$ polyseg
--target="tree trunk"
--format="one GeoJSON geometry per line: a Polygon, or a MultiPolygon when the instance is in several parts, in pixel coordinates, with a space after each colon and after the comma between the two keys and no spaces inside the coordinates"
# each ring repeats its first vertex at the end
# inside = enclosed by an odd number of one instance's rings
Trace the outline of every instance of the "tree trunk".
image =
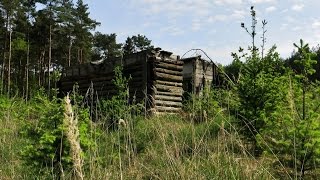
{"type": "Polygon", "coordinates": [[[69,43],[68,54],[68,67],[72,66],[71,65],[71,55],[72,41],[70,37],[70,43],[69,41],[70,45],[69,43]]]}
{"type": "Polygon", "coordinates": [[[78,48],[77,55],[77,59],[79,64],[81,64],[80,61],[80,48],[78,48]]]}
{"type": "Polygon", "coordinates": [[[25,73],[26,79],[26,86],[25,95],[26,101],[28,100],[29,88],[29,64],[30,48],[29,36],[28,34],[28,38],[27,51],[27,55],[26,70],[26,75],[25,73]]]}
{"type": "Polygon", "coordinates": [[[7,42],[8,33],[9,17],[7,13],[6,20],[6,29],[5,27],[6,31],[5,36],[4,40],[5,40],[4,44],[3,57],[3,62],[2,66],[1,79],[2,85],[1,90],[1,94],[4,94],[5,90],[5,82],[6,66],[6,58],[7,42]]]}
{"type": "Polygon", "coordinates": [[[52,25],[50,25],[49,30],[49,51],[48,55],[49,53],[48,64],[48,93],[50,97],[50,92],[51,88],[50,85],[51,87],[50,76],[51,61],[52,55],[52,25]]]}
{"type": "Polygon", "coordinates": [[[83,49],[81,47],[80,52],[80,64],[84,63],[83,62],[83,49]]]}
{"type": "Polygon", "coordinates": [[[8,65],[8,97],[10,97],[10,92],[11,76],[11,65],[12,51],[11,53],[12,49],[12,32],[10,29],[9,36],[9,50],[8,65]]]}
{"type": "Polygon", "coordinates": [[[5,40],[3,54],[3,59],[1,73],[1,84],[2,82],[1,87],[1,94],[3,94],[5,90],[4,88],[5,86],[5,80],[4,76],[5,77],[6,61],[6,54],[7,38],[7,33],[6,31],[5,40]]]}

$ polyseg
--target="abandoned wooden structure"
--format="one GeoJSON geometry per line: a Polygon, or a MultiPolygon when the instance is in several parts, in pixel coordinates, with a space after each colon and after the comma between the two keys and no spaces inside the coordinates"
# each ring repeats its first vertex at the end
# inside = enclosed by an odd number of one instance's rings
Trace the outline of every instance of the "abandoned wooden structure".
{"type": "Polygon", "coordinates": [[[193,57],[192,57],[181,59],[184,63],[183,68],[183,88],[185,92],[192,93],[200,94],[205,86],[209,87],[210,88],[214,86],[218,86],[222,83],[218,67],[217,66],[214,62],[210,62],[201,58],[201,56],[195,56],[193,57]]]}
{"type": "Polygon", "coordinates": [[[78,84],[80,93],[85,95],[89,87],[93,87],[94,93],[100,97],[98,98],[110,98],[119,92],[112,81],[114,78],[114,68],[117,66],[122,65],[123,69],[123,75],[131,78],[129,82],[129,94],[131,102],[134,98],[134,102],[144,102],[146,109],[150,112],[179,112],[182,107],[182,101],[183,89],[182,85],[183,79],[182,73],[183,69],[183,61],[181,61],[179,56],[175,55],[171,52],[163,51],[159,48],[152,50],[147,50],[132,54],[122,58],[120,57],[106,60],[99,63],[95,62],[80,65],[71,67],[65,70],[60,81],[60,92],[65,93],[71,91],[76,82],[78,84]]]}

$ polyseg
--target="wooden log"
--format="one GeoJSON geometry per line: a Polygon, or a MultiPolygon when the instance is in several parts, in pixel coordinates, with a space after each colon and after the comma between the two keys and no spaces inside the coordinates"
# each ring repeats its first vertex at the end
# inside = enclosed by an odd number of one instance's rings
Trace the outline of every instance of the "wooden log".
{"type": "Polygon", "coordinates": [[[89,80],[95,82],[104,81],[112,81],[110,80],[114,79],[114,75],[112,74],[113,75],[110,75],[106,76],[108,75],[101,76],[87,77],[87,78],[91,79],[89,80]]]}
{"type": "Polygon", "coordinates": [[[176,107],[172,107],[160,106],[156,106],[154,107],[155,111],[162,112],[177,112],[181,111],[181,108],[176,107]]]}
{"type": "Polygon", "coordinates": [[[182,97],[169,96],[163,95],[155,95],[155,100],[160,100],[169,101],[182,102],[182,97]]]}
{"type": "Polygon", "coordinates": [[[107,82],[94,82],[90,83],[92,82],[88,83],[82,83],[84,84],[79,83],[79,86],[83,87],[81,86],[88,86],[86,87],[93,86],[94,88],[98,88],[105,87],[114,86],[114,84],[112,82],[108,81],[109,82],[105,81],[107,82]]]}
{"type": "MultiPolygon", "coordinates": [[[[108,86],[113,85],[115,84],[111,81],[113,80],[108,80],[110,81],[93,81],[92,83],[94,87],[108,86]]],[[[91,85],[91,83],[90,83],[86,85],[91,85]]]]}
{"type": "Polygon", "coordinates": [[[180,102],[169,101],[155,100],[155,102],[156,106],[160,106],[171,107],[182,107],[182,103],[180,102]]]}
{"type": "Polygon", "coordinates": [[[177,93],[183,93],[183,88],[181,87],[168,86],[164,85],[157,85],[159,84],[155,85],[156,91],[156,93],[160,91],[168,92],[177,93]]]}
{"type": "Polygon", "coordinates": [[[77,83],[77,82],[70,81],[72,82],[68,81],[64,81],[66,82],[61,82],[62,87],[67,87],[72,86],[77,83]]]}
{"type": "Polygon", "coordinates": [[[155,62],[154,65],[155,63],[155,67],[163,68],[166,69],[170,70],[174,70],[182,72],[183,68],[183,66],[179,65],[170,64],[161,62],[155,62]]]}
{"type": "Polygon", "coordinates": [[[73,71],[71,70],[73,69],[67,69],[65,72],[66,76],[72,76],[73,71]]]}
{"type": "Polygon", "coordinates": [[[158,80],[155,81],[156,84],[165,85],[173,86],[178,87],[182,87],[183,83],[173,82],[158,80]]]}
{"type": "Polygon", "coordinates": [[[72,84],[74,83],[70,83],[70,84],[62,86],[61,88],[68,89],[72,89],[75,85],[77,83],[72,84]]]}
{"type": "Polygon", "coordinates": [[[80,68],[77,66],[76,66],[72,68],[72,76],[80,76],[80,68]]]}
{"type": "Polygon", "coordinates": [[[182,72],[181,71],[177,71],[171,70],[160,68],[155,68],[154,71],[156,72],[163,73],[167,74],[174,75],[182,76],[182,72]]]}
{"type": "Polygon", "coordinates": [[[137,54],[132,54],[124,57],[123,62],[122,62],[124,66],[129,66],[142,63],[145,59],[146,58],[146,54],[144,53],[135,53],[137,54]]]}
{"type": "Polygon", "coordinates": [[[139,70],[139,71],[143,69],[142,66],[143,65],[142,62],[138,62],[140,63],[132,65],[124,66],[123,69],[124,72],[131,71],[139,70]]]}
{"type": "Polygon", "coordinates": [[[138,71],[134,72],[128,73],[123,73],[124,76],[129,77],[129,76],[134,77],[141,77],[143,73],[142,71],[138,71]]]}
{"type": "Polygon", "coordinates": [[[109,89],[111,90],[104,90],[98,91],[96,92],[100,95],[103,94],[101,95],[113,94],[114,95],[119,93],[120,92],[114,89],[113,90],[109,89]]]}
{"type": "Polygon", "coordinates": [[[183,93],[181,92],[176,92],[172,93],[174,92],[168,92],[158,91],[157,90],[156,95],[162,95],[174,97],[182,97],[183,93]]]}
{"type": "Polygon", "coordinates": [[[166,58],[159,57],[155,57],[154,62],[164,62],[169,64],[182,65],[183,65],[183,61],[179,60],[174,60],[166,58]]]}
{"type": "Polygon", "coordinates": [[[133,76],[131,80],[128,82],[143,82],[143,77],[141,76],[133,76]]]}
{"type": "Polygon", "coordinates": [[[156,74],[155,72],[155,76],[156,80],[167,80],[177,82],[182,82],[183,80],[183,76],[181,75],[182,76],[172,75],[166,74],[157,72],[156,74]]]}

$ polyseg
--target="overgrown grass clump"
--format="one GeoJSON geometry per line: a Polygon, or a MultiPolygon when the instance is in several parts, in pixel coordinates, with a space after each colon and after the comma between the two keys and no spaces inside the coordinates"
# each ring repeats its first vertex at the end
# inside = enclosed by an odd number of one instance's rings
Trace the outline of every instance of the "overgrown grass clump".
{"type": "MultiPolygon", "coordinates": [[[[240,137],[233,129],[226,115],[222,111],[202,122],[193,122],[187,114],[183,116],[175,115],[156,116],[149,118],[139,116],[125,115],[130,119],[123,119],[124,124],[119,124],[116,129],[109,130],[99,122],[91,123],[91,133],[79,133],[90,135],[90,141],[92,145],[89,149],[83,142],[80,147],[84,149],[83,160],[83,173],[85,179],[218,179],[272,179],[268,166],[263,158],[258,160],[246,153],[240,137]]],[[[62,125],[63,115],[62,101],[39,96],[37,101],[27,103],[20,99],[9,99],[5,97],[0,97],[1,119],[1,152],[0,165],[1,179],[55,179],[64,174],[64,178],[69,179],[73,177],[72,161],[68,143],[64,138],[62,125]],[[63,171],[55,166],[54,162],[60,158],[63,171]],[[64,151],[59,156],[54,153],[58,151],[62,144],[64,151]],[[47,131],[41,123],[45,123],[47,128],[54,128],[47,131]],[[49,136],[56,140],[43,139],[49,136]],[[43,133],[38,132],[39,128],[43,129],[43,133]],[[59,116],[62,122],[56,121],[59,116]],[[30,152],[30,147],[33,153],[25,155],[30,152]],[[51,157],[53,161],[47,161],[51,157]]],[[[79,121],[88,115],[82,115],[86,112],[85,107],[75,106],[79,121]]]]}

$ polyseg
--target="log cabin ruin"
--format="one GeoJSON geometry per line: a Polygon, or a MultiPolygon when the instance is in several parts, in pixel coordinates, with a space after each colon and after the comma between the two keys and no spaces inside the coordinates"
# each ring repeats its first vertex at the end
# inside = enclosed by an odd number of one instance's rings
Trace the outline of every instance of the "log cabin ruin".
{"type": "Polygon", "coordinates": [[[79,92],[84,95],[91,86],[94,90],[96,95],[100,98],[110,98],[118,93],[112,81],[114,78],[114,67],[122,65],[123,69],[123,75],[127,77],[131,77],[129,83],[129,97],[130,101],[140,102],[144,102],[147,110],[151,113],[173,112],[174,113],[181,111],[182,105],[182,101],[183,89],[182,85],[183,79],[182,73],[183,69],[183,61],[181,61],[179,56],[167,51],[163,51],[159,48],[152,50],[147,50],[132,54],[125,57],[112,58],[101,62],[93,62],[71,67],[65,70],[60,81],[60,91],[64,94],[72,90],[74,85],[77,83],[79,87],[79,92]]]}
{"type": "Polygon", "coordinates": [[[60,81],[60,91],[64,94],[72,90],[74,85],[78,84],[80,93],[85,95],[90,87],[94,90],[94,94],[101,98],[110,98],[118,93],[115,86],[112,81],[114,78],[114,68],[121,65],[123,68],[123,75],[131,78],[128,85],[129,89],[129,100],[132,102],[143,102],[147,111],[152,114],[163,113],[176,113],[181,111],[184,92],[200,94],[204,87],[220,84],[221,78],[219,78],[218,68],[215,63],[206,61],[199,56],[181,59],[178,55],[174,55],[172,52],[164,51],[159,48],[152,50],[147,50],[132,54],[125,57],[112,58],[105,61],[89,63],[71,67],[65,70],[60,81]]]}
{"type": "Polygon", "coordinates": [[[195,56],[193,57],[192,57],[181,59],[184,63],[183,68],[183,88],[184,92],[189,93],[191,93],[200,94],[203,90],[206,85],[209,88],[213,86],[220,86],[222,83],[221,73],[219,73],[219,70],[217,65],[213,62],[208,61],[204,59],[199,56],[195,56]]]}

